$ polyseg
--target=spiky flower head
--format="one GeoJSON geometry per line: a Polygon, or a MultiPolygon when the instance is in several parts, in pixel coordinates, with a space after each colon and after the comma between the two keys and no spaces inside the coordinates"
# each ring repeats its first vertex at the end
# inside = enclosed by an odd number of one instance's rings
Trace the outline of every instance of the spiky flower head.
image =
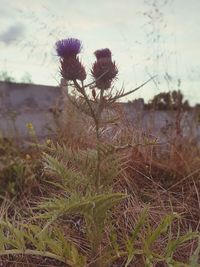
{"type": "Polygon", "coordinates": [[[101,89],[105,89],[105,90],[110,88],[113,80],[115,79],[118,73],[118,70],[116,66],[115,62],[112,61],[111,55],[112,55],[110,50],[107,48],[105,49],[103,49],[95,51],[94,53],[97,59],[93,65],[91,72],[96,82],[96,84],[97,88],[101,89]]]}
{"type": "Polygon", "coordinates": [[[71,58],[67,58],[61,59],[60,64],[61,62],[60,72],[62,77],[67,81],[72,81],[77,80],[84,81],[86,78],[86,72],[84,67],[76,56],[74,59],[72,56],[71,58]]]}
{"type": "Polygon", "coordinates": [[[86,79],[86,72],[84,67],[79,60],[78,55],[80,53],[82,46],[81,41],[77,39],[73,38],[70,38],[66,39],[60,40],[56,42],[56,50],[57,54],[60,58],[60,64],[61,62],[60,71],[61,75],[66,81],[73,80],[80,80],[82,81],[86,79]]]}
{"type": "Polygon", "coordinates": [[[56,42],[56,49],[57,55],[61,57],[62,58],[72,57],[76,57],[80,52],[82,47],[81,41],[77,39],[73,38],[70,38],[66,39],[60,40],[56,42]]]}

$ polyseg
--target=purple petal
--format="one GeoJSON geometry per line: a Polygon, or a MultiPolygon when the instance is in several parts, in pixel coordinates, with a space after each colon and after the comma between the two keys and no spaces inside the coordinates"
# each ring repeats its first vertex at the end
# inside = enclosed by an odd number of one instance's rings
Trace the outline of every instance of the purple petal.
{"type": "Polygon", "coordinates": [[[66,39],[60,40],[56,42],[56,47],[57,55],[63,58],[68,57],[76,56],[81,51],[82,45],[80,40],[73,38],[70,38],[66,39]]]}

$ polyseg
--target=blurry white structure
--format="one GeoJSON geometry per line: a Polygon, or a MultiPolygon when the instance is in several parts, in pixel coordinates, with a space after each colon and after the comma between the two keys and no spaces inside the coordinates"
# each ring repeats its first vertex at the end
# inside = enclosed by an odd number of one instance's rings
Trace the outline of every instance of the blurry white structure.
{"type": "Polygon", "coordinates": [[[57,126],[57,121],[59,113],[61,113],[62,109],[62,89],[59,87],[38,85],[28,84],[21,84],[6,82],[0,82],[0,133],[7,137],[9,136],[14,137],[16,136],[25,138],[29,136],[27,125],[32,124],[36,132],[38,138],[43,138],[49,135],[54,134],[57,126]]]}

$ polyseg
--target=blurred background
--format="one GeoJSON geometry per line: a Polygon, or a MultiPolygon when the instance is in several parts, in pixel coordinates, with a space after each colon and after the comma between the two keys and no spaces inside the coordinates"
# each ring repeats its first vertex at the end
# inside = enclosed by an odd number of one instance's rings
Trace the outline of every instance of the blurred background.
{"type": "Polygon", "coordinates": [[[84,64],[89,71],[95,59],[93,53],[97,49],[110,47],[119,69],[118,79],[116,85],[119,89],[122,85],[127,90],[133,89],[154,75],[158,75],[155,81],[150,83],[130,97],[123,100],[127,101],[142,97],[147,101],[160,92],[180,89],[184,95],[193,105],[200,102],[200,33],[199,29],[200,21],[199,11],[200,7],[200,0],[194,0],[103,0],[99,1],[95,0],[70,0],[18,0],[12,1],[0,0],[0,80],[10,79],[11,81],[50,85],[58,85],[60,80],[58,59],[55,52],[55,42],[60,39],[72,37],[82,40],[83,44],[83,50],[80,56],[84,64]]]}

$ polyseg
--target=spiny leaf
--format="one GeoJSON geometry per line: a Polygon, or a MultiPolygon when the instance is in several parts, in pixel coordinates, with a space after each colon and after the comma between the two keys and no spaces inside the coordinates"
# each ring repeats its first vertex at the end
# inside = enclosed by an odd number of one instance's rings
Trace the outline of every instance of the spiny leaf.
{"type": "Polygon", "coordinates": [[[178,217],[176,216],[178,215],[173,214],[165,216],[161,223],[158,226],[147,239],[146,241],[147,241],[148,246],[150,246],[157,240],[160,235],[166,232],[168,228],[171,224],[174,219],[178,217]]]}
{"type": "Polygon", "coordinates": [[[198,237],[198,233],[194,232],[188,232],[188,233],[175,239],[171,240],[168,241],[170,242],[168,242],[165,255],[169,262],[171,261],[169,260],[171,260],[174,253],[176,249],[184,243],[188,241],[197,237],[198,237]]]}
{"type": "Polygon", "coordinates": [[[131,237],[127,240],[126,244],[126,248],[128,253],[127,263],[126,261],[125,267],[129,267],[128,266],[132,261],[134,257],[134,243],[139,234],[140,229],[141,229],[144,224],[147,217],[147,209],[145,209],[143,213],[141,215],[138,222],[135,227],[131,234],[131,237]]]}
{"type": "Polygon", "coordinates": [[[200,257],[200,235],[198,238],[198,245],[192,256],[191,255],[190,259],[189,263],[190,261],[190,266],[192,267],[196,267],[200,266],[200,264],[198,264],[200,257]]]}

